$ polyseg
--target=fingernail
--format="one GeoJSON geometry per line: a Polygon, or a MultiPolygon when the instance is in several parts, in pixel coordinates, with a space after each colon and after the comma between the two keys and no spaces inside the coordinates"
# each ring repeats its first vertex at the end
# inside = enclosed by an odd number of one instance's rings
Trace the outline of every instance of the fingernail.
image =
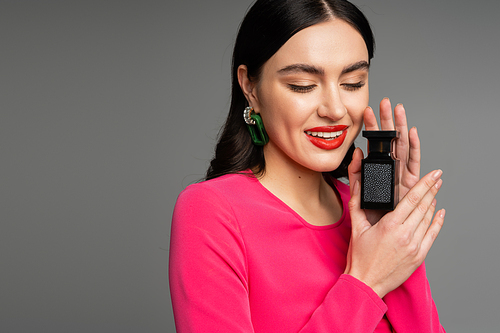
{"type": "Polygon", "coordinates": [[[436,184],[434,185],[436,189],[440,189],[440,186],[441,188],[443,182],[442,180],[438,180],[436,184]]]}
{"type": "Polygon", "coordinates": [[[439,169],[435,171],[434,172],[431,177],[432,177],[432,179],[436,181],[441,177],[442,173],[443,173],[441,169],[439,169]]]}
{"type": "Polygon", "coordinates": [[[446,213],[445,209],[441,209],[443,210],[440,210],[439,215],[440,218],[444,219],[446,213]]]}
{"type": "Polygon", "coordinates": [[[433,199],[432,204],[432,206],[436,207],[437,201],[436,199],[433,199]]]}

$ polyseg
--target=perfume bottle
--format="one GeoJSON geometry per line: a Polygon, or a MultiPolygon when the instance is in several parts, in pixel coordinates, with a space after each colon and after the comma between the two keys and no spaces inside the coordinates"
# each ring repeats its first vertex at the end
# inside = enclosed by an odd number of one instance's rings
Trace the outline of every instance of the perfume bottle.
{"type": "Polygon", "coordinates": [[[393,211],[399,200],[399,160],[395,158],[393,146],[394,147],[395,139],[399,138],[399,131],[363,131],[363,137],[368,138],[368,156],[362,160],[361,171],[361,209],[372,209],[393,211]]]}

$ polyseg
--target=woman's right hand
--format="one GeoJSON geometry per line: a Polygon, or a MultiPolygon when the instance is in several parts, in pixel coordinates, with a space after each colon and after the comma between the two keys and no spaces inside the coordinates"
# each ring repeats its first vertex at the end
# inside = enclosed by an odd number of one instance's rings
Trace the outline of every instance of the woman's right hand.
{"type": "MultiPolygon", "coordinates": [[[[386,214],[374,225],[370,224],[366,211],[360,208],[360,178],[355,176],[351,180],[351,198],[349,205],[352,223],[352,231],[345,273],[353,276],[369,286],[382,298],[389,292],[395,289],[408,279],[415,270],[421,265],[443,225],[445,210],[439,210],[433,219],[436,202],[435,197],[442,185],[441,170],[435,170],[418,181],[398,204],[395,210],[386,214]]],[[[354,153],[352,167],[359,165],[363,154],[359,148],[354,153]]],[[[360,173],[349,171],[351,177],[360,173]]]]}

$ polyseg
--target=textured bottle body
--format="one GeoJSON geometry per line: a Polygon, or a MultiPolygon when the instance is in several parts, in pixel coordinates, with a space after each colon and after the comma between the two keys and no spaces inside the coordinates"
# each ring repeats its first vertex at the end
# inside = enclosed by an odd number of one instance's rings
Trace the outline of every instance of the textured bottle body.
{"type": "Polygon", "coordinates": [[[384,158],[372,158],[368,157],[362,160],[361,181],[361,209],[394,210],[399,200],[399,160],[390,157],[384,158]]]}

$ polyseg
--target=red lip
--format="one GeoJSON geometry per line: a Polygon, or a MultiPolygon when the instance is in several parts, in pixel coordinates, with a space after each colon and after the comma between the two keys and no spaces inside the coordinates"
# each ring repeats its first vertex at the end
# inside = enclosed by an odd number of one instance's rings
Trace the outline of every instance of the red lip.
{"type": "Polygon", "coordinates": [[[345,129],[349,126],[345,125],[337,125],[333,126],[321,126],[308,129],[305,131],[318,132],[334,132],[346,130],[345,129]]]}
{"type": "Polygon", "coordinates": [[[337,138],[328,140],[323,138],[315,137],[305,134],[309,141],[317,147],[326,150],[331,150],[340,147],[343,143],[346,137],[348,131],[346,130],[349,126],[341,125],[335,126],[323,126],[307,129],[307,131],[316,132],[334,132],[343,131],[341,135],[337,138]]]}

